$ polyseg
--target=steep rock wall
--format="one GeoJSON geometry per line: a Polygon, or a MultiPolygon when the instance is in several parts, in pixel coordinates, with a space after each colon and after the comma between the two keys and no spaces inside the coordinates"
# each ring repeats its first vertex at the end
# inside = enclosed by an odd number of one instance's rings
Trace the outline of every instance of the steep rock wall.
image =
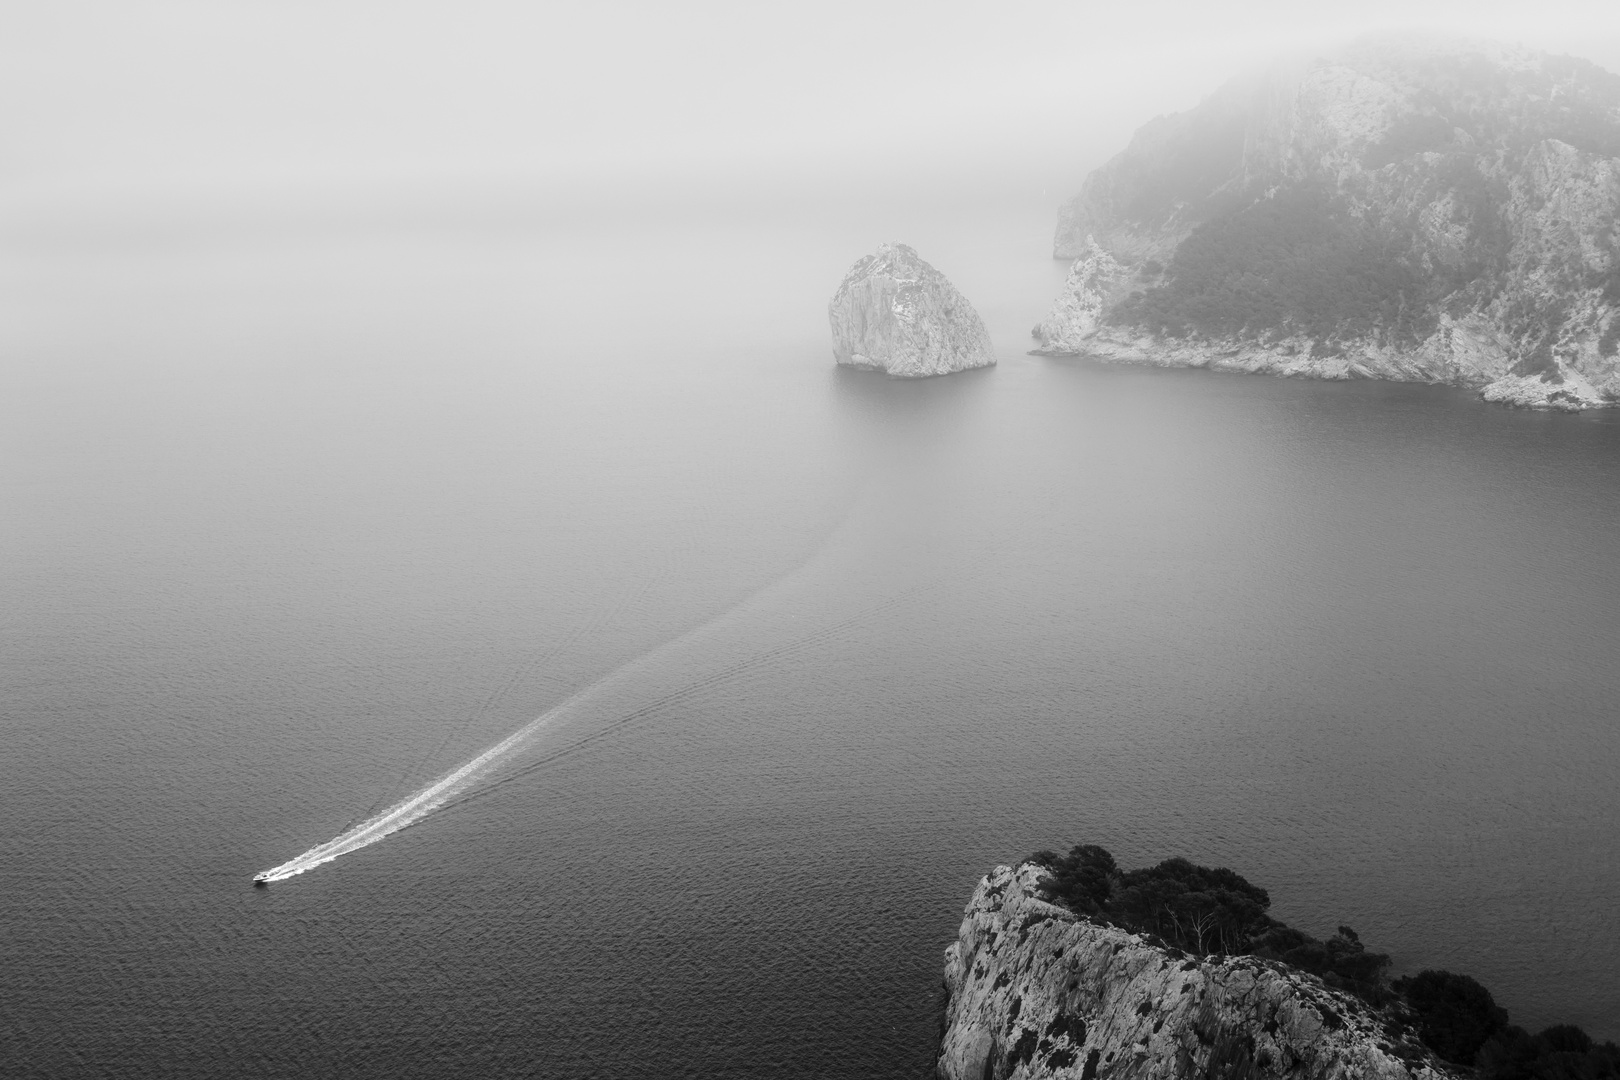
{"type": "Polygon", "coordinates": [[[897,377],[925,377],[992,365],[996,363],[988,332],[976,311],[945,277],[907,245],[891,242],[855,263],[828,304],[835,361],[841,365],[880,370],[897,377]]]}
{"type": "Polygon", "coordinates": [[[940,1080],[1005,1080],[1242,1077],[1329,1080],[1441,1080],[1450,1076],[1357,999],[1329,989],[1313,977],[1254,957],[1196,959],[1154,945],[1141,936],[1091,922],[1042,899],[1037,891],[1041,868],[1027,864],[1017,868],[999,867],[980,882],[965,912],[957,941],[946,950],[945,981],[948,996],[936,1073],[940,1080]]]}

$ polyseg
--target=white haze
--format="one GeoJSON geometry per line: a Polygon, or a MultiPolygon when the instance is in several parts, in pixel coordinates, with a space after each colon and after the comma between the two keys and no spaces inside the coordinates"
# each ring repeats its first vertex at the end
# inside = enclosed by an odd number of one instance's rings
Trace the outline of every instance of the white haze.
{"type": "Polygon", "coordinates": [[[132,211],[160,219],[319,205],[334,213],[419,212],[425,204],[664,200],[818,198],[830,193],[1013,195],[1056,203],[1149,116],[1188,107],[1237,69],[1273,54],[1402,25],[1504,39],[1584,56],[1620,71],[1620,14],[1608,0],[1538,3],[1372,2],[1331,6],[1290,3],[724,3],[281,2],[60,2],[9,6],[0,18],[0,194],[7,233],[68,226],[92,232],[132,211]]]}
{"type": "MultiPolygon", "coordinates": [[[[1620,71],[1620,26],[1611,2],[1523,4],[1373,2],[1335,8],[1284,3],[819,3],[383,2],[246,4],[221,2],[60,0],[50,4],[8,5],[0,23],[0,225],[0,241],[39,246],[367,226],[522,221],[702,213],[725,218],[790,206],[863,215],[885,236],[918,207],[1054,206],[1151,116],[1189,107],[1236,71],[1274,55],[1398,26],[1498,37],[1587,56],[1620,71]]],[[[590,699],[590,692],[551,711],[389,808],[261,877],[289,877],[383,838],[482,784],[590,699]]]]}

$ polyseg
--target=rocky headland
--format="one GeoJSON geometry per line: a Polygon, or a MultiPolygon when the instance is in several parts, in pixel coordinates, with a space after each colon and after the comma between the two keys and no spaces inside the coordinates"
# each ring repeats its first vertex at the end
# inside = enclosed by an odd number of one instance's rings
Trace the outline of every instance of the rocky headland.
{"type": "Polygon", "coordinates": [[[1328,378],[1370,377],[1477,387],[1488,401],[1569,410],[1620,405],[1620,77],[1583,60],[1494,45],[1442,39],[1381,38],[1234,81],[1187,113],[1156,119],[1140,129],[1124,152],[1094,171],[1060,213],[1053,254],[1076,261],[1050,316],[1034,329],[1039,354],[1328,378]]]}
{"type": "Polygon", "coordinates": [[[999,867],[981,881],[966,910],[957,942],[947,949],[945,975],[948,1003],[936,1074],[943,1080],[1130,1077],[1178,1078],[1244,1076],[1404,1080],[1452,1075],[1433,1061],[1398,1058],[1382,1017],[1352,995],[1332,989],[1308,974],[1250,956],[1196,958],[1117,927],[1101,925],[1043,897],[1039,884],[1044,868],[1029,862],[1017,868],[999,867]]]}
{"type": "Polygon", "coordinates": [[[939,271],[918,256],[917,252],[903,243],[890,243],[858,261],[846,275],[828,305],[834,355],[838,364],[882,371],[894,377],[926,377],[993,365],[996,361],[987,330],[974,308],[939,271]]]}
{"type": "Polygon", "coordinates": [[[945,951],[945,1002],[935,1074],[942,1080],[1035,1080],[1319,1078],[1323,1080],[1620,1080],[1620,1045],[1596,1042],[1575,1025],[1554,1025],[1534,1035],[1512,1024],[1486,988],[1465,975],[1431,970],[1389,981],[1390,956],[1369,951],[1348,926],[1324,942],[1270,917],[1268,893],[1229,869],[1198,866],[1180,858],[1125,872],[1103,848],[1081,844],[1064,856],[1041,851],[1016,867],[1000,866],[979,882],[964,913],[957,940],[945,951]]]}

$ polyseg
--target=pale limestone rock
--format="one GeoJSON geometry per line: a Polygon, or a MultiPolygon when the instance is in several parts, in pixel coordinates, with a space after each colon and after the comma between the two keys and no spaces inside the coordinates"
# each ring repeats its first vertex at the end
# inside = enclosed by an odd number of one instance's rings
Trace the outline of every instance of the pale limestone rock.
{"type": "Polygon", "coordinates": [[[1327,988],[1317,978],[1257,957],[1193,958],[1153,945],[1139,935],[1093,923],[1038,896],[1039,867],[1027,864],[1018,868],[1000,867],[981,881],[965,911],[957,942],[946,950],[945,980],[948,1000],[936,1071],[940,1080],[1023,1080],[1140,1077],[1164,1080],[1224,1075],[1331,1080],[1440,1080],[1453,1076],[1428,1057],[1410,1065],[1385,1048],[1394,1048],[1381,1017],[1355,998],[1327,988]]]}
{"type": "Polygon", "coordinates": [[[976,311],[948,280],[907,245],[890,242],[857,262],[850,270],[829,303],[834,355],[838,364],[880,370],[897,377],[925,377],[996,364],[988,332],[976,311]]]}
{"type": "Polygon", "coordinates": [[[1611,404],[1600,391],[1574,371],[1562,377],[1545,373],[1538,375],[1510,375],[1491,383],[1482,390],[1481,395],[1486,401],[1515,406],[1573,412],[1611,404]]]}
{"type": "MultiPolygon", "coordinates": [[[[1483,316],[1472,314],[1460,320],[1442,314],[1437,331],[1414,348],[1399,348],[1364,339],[1342,344],[1333,351],[1324,350],[1306,336],[1295,335],[1264,341],[1241,339],[1166,339],[1129,328],[1102,326],[1080,334],[1049,326],[1057,318],[1056,307],[1052,318],[1035,329],[1037,341],[1047,334],[1059,344],[1031,350],[1036,355],[1083,355],[1116,362],[1166,367],[1196,367],[1225,372],[1329,379],[1372,378],[1458,386],[1481,389],[1509,376],[1514,366],[1508,344],[1483,316]]],[[[1521,392],[1520,399],[1487,396],[1488,400],[1530,405],[1532,396],[1521,392]]],[[[1585,400],[1601,404],[1595,393],[1585,400]]]]}
{"type": "Polygon", "coordinates": [[[1620,398],[1620,360],[1613,340],[1620,335],[1620,252],[1616,234],[1620,221],[1620,160],[1586,153],[1562,141],[1550,139],[1537,143],[1510,184],[1514,242],[1511,257],[1511,292],[1497,303],[1502,320],[1528,324],[1515,341],[1521,359],[1512,374],[1526,378],[1492,384],[1486,399],[1534,407],[1581,408],[1614,403],[1620,398]],[[1523,320],[1525,309],[1535,311],[1535,319],[1523,320]]]}
{"type": "Polygon", "coordinates": [[[1103,311],[1131,276],[1117,261],[1088,236],[1086,245],[1072,266],[1069,275],[1049,317],[1034,329],[1033,335],[1040,345],[1039,352],[1065,353],[1082,350],[1086,340],[1100,329],[1103,311]]]}

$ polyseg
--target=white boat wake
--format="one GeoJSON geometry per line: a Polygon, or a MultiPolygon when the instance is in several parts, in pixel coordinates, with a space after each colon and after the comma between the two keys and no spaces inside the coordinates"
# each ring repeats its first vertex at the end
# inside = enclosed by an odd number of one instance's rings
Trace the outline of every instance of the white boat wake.
{"type": "Polygon", "coordinates": [[[353,827],[331,840],[312,848],[292,859],[255,876],[254,883],[268,883],[292,877],[376,842],[426,816],[451,799],[477,784],[491,768],[520,749],[577,699],[576,695],[536,718],[506,738],[438,780],[395,805],[353,827]]]}
{"type": "Polygon", "coordinates": [[[839,636],[873,614],[896,605],[919,590],[905,587],[863,610],[804,634],[799,614],[814,603],[789,605],[790,617],[777,630],[791,627],[801,631],[787,640],[759,649],[762,627],[737,618],[746,610],[781,601],[784,588],[798,574],[792,574],[731,610],[669,642],[569,697],[464,764],[394,805],[344,831],[340,835],[254,877],[256,886],[291,878],[374,843],[418,821],[453,801],[462,802],[484,790],[525,775],[541,764],[686,697],[745,672],[839,636]],[[508,768],[549,730],[567,726],[574,712],[597,721],[581,732],[576,726],[573,739],[552,746],[553,752],[521,769],[508,768]],[[735,654],[736,642],[714,641],[723,626],[750,635],[742,639],[755,646],[742,660],[714,669],[715,655],[735,654]],[[667,682],[661,692],[641,682],[641,677],[651,675],[654,684],[673,671],[686,675],[682,685],[672,689],[667,682]],[[629,696],[613,703],[614,693],[628,690],[629,696]]]}

